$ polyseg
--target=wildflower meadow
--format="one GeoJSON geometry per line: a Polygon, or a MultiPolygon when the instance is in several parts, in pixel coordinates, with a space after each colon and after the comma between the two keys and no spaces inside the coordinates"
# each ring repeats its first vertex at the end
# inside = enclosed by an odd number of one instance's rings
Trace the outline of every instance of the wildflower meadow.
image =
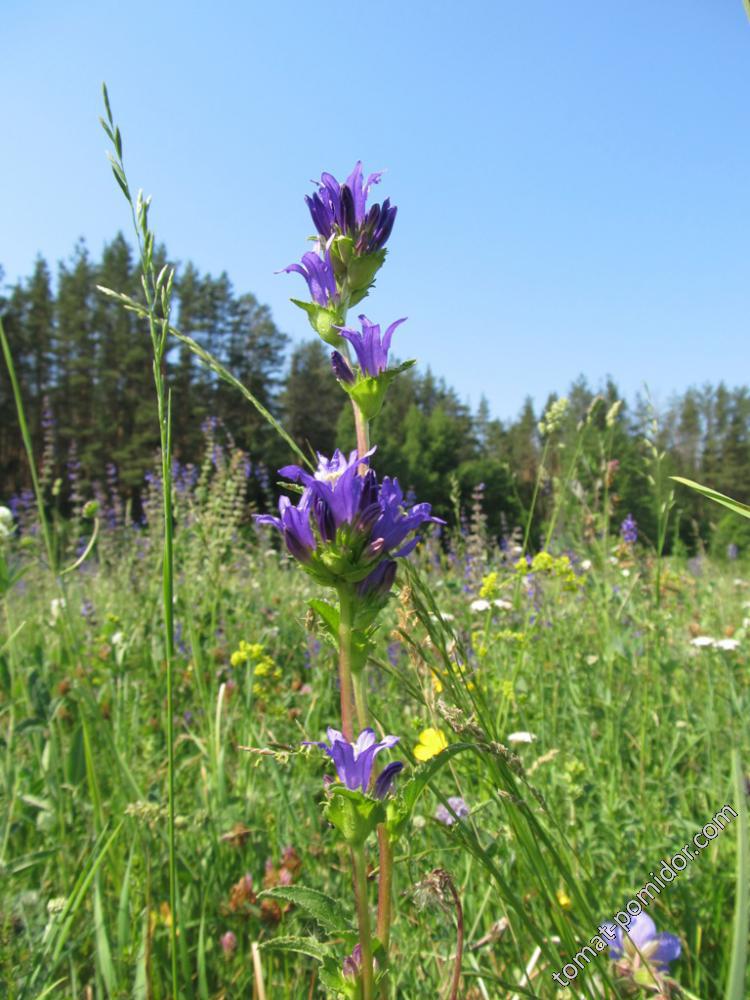
{"type": "Polygon", "coordinates": [[[270,261],[326,354],[312,409],[346,405],[333,447],[291,433],[276,410],[179,317],[178,276],[150,222],[151,201],[132,184],[124,140],[105,86],[101,122],[113,173],[112,213],[131,217],[140,280],[127,289],[103,278],[90,290],[112,321],[133,323],[152,395],[137,424],[159,446],[129,495],[112,458],[94,483],[83,477],[75,450],[62,477],[52,474],[56,415],[29,411],[26,370],[17,365],[9,311],[0,334],[25,489],[0,499],[0,991],[9,998],[376,1000],[665,997],[692,1000],[746,1000],[749,912],[750,545],[744,505],[685,477],[670,462],[655,406],[626,452],[624,400],[594,392],[578,414],[567,397],[552,400],[531,429],[538,451],[533,477],[503,466],[509,506],[496,506],[497,483],[465,482],[435,457],[436,431],[414,445],[414,466],[436,471],[440,490],[391,468],[380,436],[402,385],[417,376],[407,346],[409,301],[397,315],[382,315],[376,284],[398,265],[400,211],[388,195],[388,176],[356,163],[339,179],[322,164],[311,186],[300,176],[299,241],[292,264],[270,261]],[[271,468],[236,442],[231,420],[180,408],[180,359],[188,358],[213,390],[250,412],[277,461],[271,468]],[[187,461],[174,436],[192,421],[202,441],[199,460],[187,461]],[[711,525],[693,531],[690,510],[711,525]],[[622,500],[628,475],[633,502],[622,500]]]}

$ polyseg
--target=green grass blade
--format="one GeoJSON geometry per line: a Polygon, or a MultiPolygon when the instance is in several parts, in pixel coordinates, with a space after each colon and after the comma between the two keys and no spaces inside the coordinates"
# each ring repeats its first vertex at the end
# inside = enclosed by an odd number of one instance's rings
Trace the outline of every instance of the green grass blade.
{"type": "Polygon", "coordinates": [[[735,753],[733,757],[735,800],[739,818],[738,823],[738,835],[736,889],[732,952],[730,968],[724,1000],[744,1000],[748,954],[748,935],[750,928],[750,845],[748,839],[748,817],[745,784],[739,753],[735,753]]]}
{"type": "Polygon", "coordinates": [[[101,897],[100,878],[95,879],[93,906],[97,963],[109,997],[117,996],[117,977],[105,924],[104,910],[101,897]]]}
{"type": "Polygon", "coordinates": [[[750,507],[719,492],[704,486],[693,481],[682,477],[672,476],[673,480],[689,487],[709,499],[727,508],[731,511],[744,517],[750,518],[750,507]]]}

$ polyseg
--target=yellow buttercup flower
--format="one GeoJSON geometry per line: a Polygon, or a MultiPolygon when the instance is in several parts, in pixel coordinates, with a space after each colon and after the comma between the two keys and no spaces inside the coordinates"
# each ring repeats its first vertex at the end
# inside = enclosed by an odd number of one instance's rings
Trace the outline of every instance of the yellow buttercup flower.
{"type": "Polygon", "coordinates": [[[414,755],[418,761],[426,761],[437,755],[448,746],[448,742],[444,734],[439,729],[433,728],[427,728],[420,733],[419,742],[414,749],[414,755]]]}
{"type": "Polygon", "coordinates": [[[564,890],[559,889],[556,894],[558,902],[561,907],[566,910],[570,909],[572,906],[572,902],[570,898],[564,890]]]}

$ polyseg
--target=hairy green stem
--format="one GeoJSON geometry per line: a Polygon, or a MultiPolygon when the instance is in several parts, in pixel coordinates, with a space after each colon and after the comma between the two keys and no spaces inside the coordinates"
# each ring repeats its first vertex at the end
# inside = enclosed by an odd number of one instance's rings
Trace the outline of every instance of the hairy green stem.
{"type": "Polygon", "coordinates": [[[369,449],[370,445],[369,440],[369,422],[365,418],[354,400],[352,400],[352,404],[354,411],[357,446],[357,450],[360,457],[364,456],[369,449]]]}
{"type": "MultiPolygon", "coordinates": [[[[393,857],[392,846],[385,825],[380,823],[377,828],[379,853],[377,928],[377,937],[383,948],[386,959],[389,945],[392,907],[393,865],[393,857]]],[[[367,707],[366,690],[364,680],[364,669],[353,674],[354,691],[357,719],[360,731],[368,726],[370,721],[367,707]]],[[[381,991],[381,998],[385,999],[387,995],[387,983],[383,981],[381,991]]]]}
{"type": "Polygon", "coordinates": [[[352,591],[345,584],[338,589],[339,599],[339,672],[342,733],[347,740],[353,741],[353,705],[354,697],[352,673],[352,652],[354,607],[352,591]]]}
{"type": "Polygon", "coordinates": [[[369,718],[364,680],[364,671],[358,671],[353,674],[353,684],[355,707],[358,726],[361,731],[369,726],[369,718]]]}
{"type": "Polygon", "coordinates": [[[393,849],[385,825],[378,825],[379,861],[378,892],[377,935],[386,955],[389,947],[391,918],[391,907],[393,879],[393,849]]]}
{"type": "Polygon", "coordinates": [[[370,922],[367,895],[367,874],[364,850],[360,848],[352,850],[352,861],[354,874],[355,894],[359,931],[359,941],[361,949],[362,1000],[373,1000],[374,992],[373,961],[370,922]]]}

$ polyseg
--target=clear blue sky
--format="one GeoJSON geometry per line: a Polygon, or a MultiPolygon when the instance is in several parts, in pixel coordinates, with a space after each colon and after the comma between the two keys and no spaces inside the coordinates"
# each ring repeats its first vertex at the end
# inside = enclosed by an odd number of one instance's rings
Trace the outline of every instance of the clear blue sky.
{"type": "Polygon", "coordinates": [[[379,191],[400,205],[389,259],[365,308],[374,322],[410,317],[397,334],[396,351],[445,377],[473,407],[485,393],[496,416],[513,416],[528,392],[541,404],[549,390],[563,391],[581,371],[595,384],[609,372],[629,397],[647,380],[657,400],[704,380],[746,383],[750,308],[750,29],[740,0],[537,0],[385,0],[379,3],[190,2],[4,0],[2,5],[0,262],[9,281],[29,274],[37,252],[55,263],[83,236],[94,254],[129,220],[105,160],[105,139],[99,128],[100,82],[107,79],[132,184],[154,195],[152,220],[172,255],[213,273],[226,269],[235,285],[270,305],[279,327],[298,340],[312,332],[287,297],[303,293],[303,279],[273,272],[300,257],[311,227],[302,198],[324,168],[342,177],[360,157],[367,170],[388,169],[379,191]]]}

